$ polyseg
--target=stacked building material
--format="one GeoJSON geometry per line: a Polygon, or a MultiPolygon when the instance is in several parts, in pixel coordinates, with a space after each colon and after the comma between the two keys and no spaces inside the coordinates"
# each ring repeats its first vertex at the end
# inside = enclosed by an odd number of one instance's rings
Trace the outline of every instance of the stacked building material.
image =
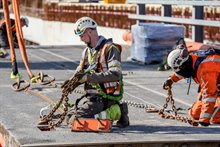
{"type": "Polygon", "coordinates": [[[162,61],[164,56],[170,51],[171,51],[173,47],[178,39],[184,37],[184,26],[172,25],[173,24],[152,23],[141,23],[138,25],[133,25],[131,30],[133,38],[132,41],[132,45],[131,56],[130,58],[136,61],[146,64],[157,62],[157,63],[162,61]]]}

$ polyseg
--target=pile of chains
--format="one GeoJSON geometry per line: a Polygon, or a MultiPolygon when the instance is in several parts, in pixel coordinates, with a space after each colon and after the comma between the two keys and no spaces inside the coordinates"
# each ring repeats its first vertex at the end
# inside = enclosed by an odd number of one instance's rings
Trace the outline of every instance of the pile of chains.
{"type": "Polygon", "coordinates": [[[164,104],[162,109],[158,111],[160,112],[158,114],[163,118],[168,119],[172,119],[183,122],[188,123],[190,123],[191,125],[192,121],[192,120],[186,117],[185,117],[178,115],[177,110],[175,106],[175,104],[172,93],[171,87],[170,87],[166,90],[168,90],[168,97],[166,99],[166,103],[164,104]],[[165,113],[165,109],[167,108],[169,102],[171,102],[173,112],[175,113],[173,114],[169,114],[165,113]]]}
{"type": "Polygon", "coordinates": [[[62,123],[66,116],[68,112],[68,102],[69,100],[68,95],[72,93],[75,89],[77,87],[80,85],[79,81],[81,78],[81,76],[74,75],[70,80],[69,80],[64,83],[62,87],[63,88],[62,93],[62,95],[60,99],[55,105],[49,113],[49,114],[42,117],[40,122],[39,123],[39,124],[44,123],[48,123],[49,128],[52,128],[57,127],[62,123]],[[52,119],[55,115],[54,114],[60,106],[62,103],[64,99],[64,106],[63,110],[64,112],[55,116],[58,118],[60,119],[56,122],[56,123],[52,121],[52,119]]]}

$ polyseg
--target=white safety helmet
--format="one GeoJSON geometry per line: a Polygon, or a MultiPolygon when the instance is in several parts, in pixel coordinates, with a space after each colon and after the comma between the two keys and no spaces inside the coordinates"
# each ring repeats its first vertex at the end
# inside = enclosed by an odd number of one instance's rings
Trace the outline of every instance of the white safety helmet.
{"type": "Polygon", "coordinates": [[[20,19],[25,26],[28,27],[29,23],[29,21],[27,17],[21,17],[20,19]]]}
{"type": "Polygon", "coordinates": [[[167,62],[170,67],[176,72],[180,71],[183,64],[185,62],[189,59],[189,54],[186,48],[182,45],[178,45],[174,50],[170,52],[167,58],[167,62]]]}
{"type": "Polygon", "coordinates": [[[76,25],[75,30],[74,29],[75,34],[79,36],[82,35],[87,28],[96,28],[97,26],[97,24],[92,18],[88,17],[83,17],[79,19],[78,19],[75,25],[76,25]]]}

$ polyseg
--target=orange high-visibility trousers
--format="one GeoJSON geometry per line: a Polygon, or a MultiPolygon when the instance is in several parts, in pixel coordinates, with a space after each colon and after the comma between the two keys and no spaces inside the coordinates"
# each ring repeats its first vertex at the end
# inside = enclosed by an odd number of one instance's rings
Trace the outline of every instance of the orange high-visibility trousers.
{"type": "Polygon", "coordinates": [[[192,106],[189,110],[189,115],[192,120],[199,120],[201,112],[202,104],[201,98],[201,94],[199,92],[199,95],[198,95],[196,100],[192,106]]]}
{"type": "MultiPolygon", "coordinates": [[[[196,101],[195,102],[189,110],[189,115],[192,120],[199,120],[202,108],[202,102],[200,98],[199,100],[200,96],[200,93],[199,96],[198,96],[196,101]]],[[[212,118],[213,116],[211,123],[218,124],[220,123],[220,108],[217,107],[220,107],[220,96],[219,96],[216,101],[214,111],[214,113],[217,108],[218,110],[215,115],[213,113],[212,118]]]]}
{"type": "Polygon", "coordinates": [[[199,122],[209,123],[213,113],[216,105],[216,101],[218,101],[218,88],[217,86],[220,82],[220,56],[218,55],[211,55],[205,58],[199,66],[197,72],[197,78],[199,81],[199,82],[201,89],[202,101],[202,105],[200,117],[199,122]]]}
{"type": "Polygon", "coordinates": [[[218,55],[212,55],[210,56],[209,56],[205,59],[200,64],[198,68],[197,73],[198,84],[199,84],[201,88],[200,95],[202,96],[198,96],[197,100],[196,101],[193,105],[189,112],[191,118],[194,119],[198,120],[201,122],[209,123],[211,118],[213,123],[220,123],[220,112],[217,112],[213,118],[213,114],[218,107],[219,107],[220,101],[220,94],[219,90],[220,80],[220,56],[218,55]]]}

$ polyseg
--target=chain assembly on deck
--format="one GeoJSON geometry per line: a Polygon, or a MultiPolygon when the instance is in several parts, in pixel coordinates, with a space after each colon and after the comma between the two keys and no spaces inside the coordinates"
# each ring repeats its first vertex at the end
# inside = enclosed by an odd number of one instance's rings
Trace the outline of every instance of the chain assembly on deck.
{"type": "Polygon", "coordinates": [[[128,103],[127,104],[127,105],[137,108],[145,109],[145,112],[150,113],[155,113],[160,112],[158,111],[160,110],[155,107],[151,105],[142,103],[137,103],[135,102],[122,100],[122,102],[128,103]]]}
{"type": "Polygon", "coordinates": [[[80,73],[79,72],[69,80],[65,82],[62,86],[63,90],[62,89],[62,94],[60,99],[55,105],[49,113],[49,114],[42,117],[41,118],[40,122],[38,123],[39,125],[44,124],[48,124],[50,129],[51,128],[58,127],[63,121],[68,112],[68,102],[69,100],[68,95],[72,93],[76,87],[78,87],[80,85],[79,81],[82,77],[80,73]],[[62,103],[64,99],[64,104],[63,113],[61,114],[56,115],[56,118],[60,119],[56,122],[56,123],[52,121],[55,115],[54,114],[60,106],[62,103]]]}
{"type": "Polygon", "coordinates": [[[51,83],[56,80],[55,79],[55,78],[47,74],[42,73],[44,72],[39,72],[41,73],[38,73],[38,75],[31,78],[31,83],[40,83],[42,85],[46,85],[51,83]]]}
{"type": "Polygon", "coordinates": [[[17,78],[15,83],[12,84],[11,87],[13,90],[18,92],[21,91],[26,90],[29,86],[30,88],[30,83],[25,80],[20,80],[20,78],[17,78]]]}
{"type": "Polygon", "coordinates": [[[168,90],[168,95],[166,99],[166,103],[164,104],[162,109],[159,109],[151,105],[146,104],[142,103],[138,103],[129,101],[122,101],[128,104],[130,106],[138,108],[142,108],[145,109],[145,112],[150,113],[157,113],[163,118],[168,119],[172,119],[186,123],[190,123],[189,124],[194,126],[198,126],[198,122],[195,121],[190,119],[190,118],[178,115],[178,111],[179,109],[182,110],[179,108],[177,109],[175,105],[175,101],[174,101],[171,87],[168,87],[167,92],[168,90]],[[166,109],[168,106],[169,101],[171,103],[172,107],[172,112],[175,114],[171,114],[169,110],[168,112],[166,109]]]}
{"type": "MultiPolygon", "coordinates": [[[[120,101],[129,104],[127,105],[137,108],[145,109],[146,112],[151,113],[155,113],[159,112],[159,109],[158,109],[151,105],[142,103],[133,102],[131,101],[122,100],[120,101]]],[[[75,93],[82,94],[84,95],[86,93],[82,90],[78,89],[79,90],[74,90],[75,93]]]]}
{"type": "Polygon", "coordinates": [[[171,87],[168,87],[167,92],[168,90],[168,97],[166,99],[166,103],[164,104],[162,109],[158,111],[160,112],[158,114],[163,118],[168,119],[172,119],[183,122],[188,123],[194,126],[198,126],[198,123],[190,119],[190,118],[178,115],[178,113],[175,105],[175,101],[174,101],[171,87]],[[171,114],[165,113],[165,109],[167,108],[169,102],[171,103],[173,112],[175,113],[173,114],[171,114]]]}
{"type": "MultiPolygon", "coordinates": [[[[11,79],[15,80],[16,82],[11,85],[13,86],[11,86],[13,90],[18,92],[19,91],[27,90],[30,86],[30,83],[25,80],[21,80],[22,75],[19,73],[16,75],[13,74],[13,71],[11,74],[11,79]]],[[[35,76],[32,78],[31,78],[30,82],[33,83],[40,83],[41,85],[45,85],[50,84],[55,81],[55,78],[49,75],[45,74],[44,75],[41,71],[37,76],[35,76]]]]}

